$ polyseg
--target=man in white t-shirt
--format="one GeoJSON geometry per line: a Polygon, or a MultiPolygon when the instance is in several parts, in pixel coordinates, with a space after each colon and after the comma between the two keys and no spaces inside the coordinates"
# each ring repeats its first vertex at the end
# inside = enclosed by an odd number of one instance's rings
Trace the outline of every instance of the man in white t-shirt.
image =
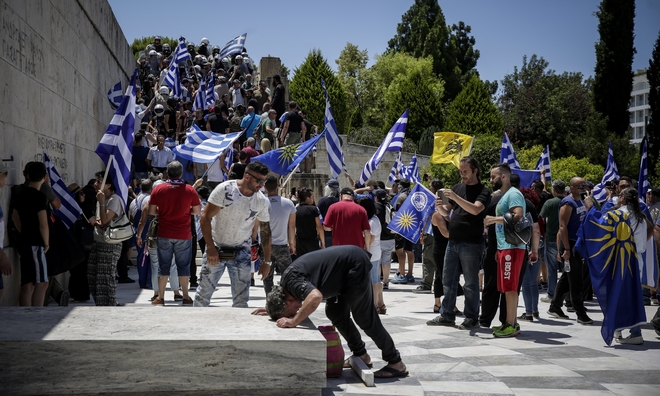
{"type": "Polygon", "coordinates": [[[270,222],[272,235],[271,256],[273,263],[270,272],[263,282],[266,296],[270,293],[274,284],[273,281],[275,266],[281,274],[288,268],[291,263],[291,255],[296,253],[295,226],[296,228],[296,209],[293,203],[290,199],[283,197],[278,194],[278,179],[275,175],[271,174],[266,177],[265,186],[270,204],[270,222]]]}
{"type": "Polygon", "coordinates": [[[263,280],[269,274],[271,263],[271,254],[270,201],[259,191],[265,182],[269,170],[265,164],[255,161],[247,165],[242,180],[230,180],[222,183],[214,189],[201,216],[200,222],[203,236],[207,246],[204,254],[194,303],[194,307],[204,307],[209,305],[214,291],[226,268],[230,277],[233,307],[247,307],[251,275],[251,255],[252,233],[255,227],[260,227],[260,238],[264,253],[264,259],[259,270],[263,280]]]}

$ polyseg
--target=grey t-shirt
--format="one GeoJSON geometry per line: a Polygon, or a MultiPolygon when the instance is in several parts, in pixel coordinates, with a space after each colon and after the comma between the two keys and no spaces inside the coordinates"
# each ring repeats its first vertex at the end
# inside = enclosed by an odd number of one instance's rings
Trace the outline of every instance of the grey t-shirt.
{"type": "Polygon", "coordinates": [[[288,224],[290,215],[296,213],[296,208],[291,200],[280,196],[270,196],[268,197],[270,204],[270,225],[272,236],[272,245],[288,245],[288,224]]]}

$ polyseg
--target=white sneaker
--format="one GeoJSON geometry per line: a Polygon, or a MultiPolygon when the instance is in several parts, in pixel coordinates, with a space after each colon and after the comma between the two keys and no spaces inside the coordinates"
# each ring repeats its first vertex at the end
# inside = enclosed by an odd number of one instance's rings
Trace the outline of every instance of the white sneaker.
{"type": "Polygon", "coordinates": [[[622,333],[619,331],[615,331],[613,337],[614,339],[618,340],[622,339],[622,333]]]}
{"type": "Polygon", "coordinates": [[[633,337],[631,336],[627,336],[629,337],[617,339],[616,341],[621,344],[636,345],[641,345],[645,342],[644,341],[642,336],[633,337]]]}
{"type": "Polygon", "coordinates": [[[547,296],[545,297],[543,297],[539,300],[542,302],[547,303],[551,303],[552,301],[552,299],[547,296]]]}

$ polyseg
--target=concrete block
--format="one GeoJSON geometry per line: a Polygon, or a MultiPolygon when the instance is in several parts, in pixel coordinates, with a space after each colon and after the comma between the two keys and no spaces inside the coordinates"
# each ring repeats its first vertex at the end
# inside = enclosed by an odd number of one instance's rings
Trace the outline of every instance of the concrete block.
{"type": "Polygon", "coordinates": [[[185,392],[202,392],[206,394],[319,394],[326,383],[326,341],[309,320],[297,329],[281,329],[264,317],[250,316],[250,309],[173,307],[124,307],[26,308],[12,307],[2,308],[3,325],[0,329],[0,348],[3,352],[3,379],[0,383],[0,394],[69,394],[185,392]]]}

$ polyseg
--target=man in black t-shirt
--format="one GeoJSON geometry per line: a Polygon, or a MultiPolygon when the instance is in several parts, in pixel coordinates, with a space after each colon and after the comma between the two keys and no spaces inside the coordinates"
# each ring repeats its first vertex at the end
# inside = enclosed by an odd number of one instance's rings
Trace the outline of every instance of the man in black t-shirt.
{"type": "Polygon", "coordinates": [[[297,103],[292,100],[289,104],[289,112],[286,113],[286,118],[283,127],[281,136],[279,139],[280,147],[297,143],[304,142],[304,136],[306,133],[306,127],[302,116],[297,112],[297,103]]]}
{"type": "Polygon", "coordinates": [[[439,316],[427,322],[427,325],[455,326],[455,314],[454,310],[460,273],[463,273],[465,283],[463,287],[465,299],[465,319],[459,328],[465,330],[479,326],[478,318],[479,314],[479,286],[478,275],[484,246],[483,237],[485,210],[490,201],[490,192],[479,180],[479,163],[475,158],[468,156],[461,159],[459,166],[462,183],[457,184],[451,189],[442,189],[442,194],[450,200],[448,205],[439,204],[439,212],[446,217],[452,212],[451,218],[448,225],[449,231],[449,238],[445,255],[443,273],[443,286],[444,296],[439,316]]]}
{"type": "Polygon", "coordinates": [[[46,179],[46,168],[44,164],[39,162],[30,162],[26,168],[29,183],[16,197],[12,196],[12,206],[14,210],[12,214],[12,219],[17,229],[20,233],[20,240],[21,286],[19,300],[20,306],[43,306],[45,294],[48,287],[48,274],[46,258],[46,253],[49,248],[49,231],[47,219],[47,209],[48,201],[46,195],[39,190],[46,179]]]}
{"type": "Polygon", "coordinates": [[[253,314],[269,315],[276,323],[278,327],[287,328],[295,327],[313,313],[324,298],[326,299],[326,315],[345,339],[354,356],[363,360],[368,365],[372,364],[356,324],[370,337],[382,352],[382,359],[389,363],[382,369],[375,372],[374,376],[378,378],[407,376],[408,372],[391,337],[382,325],[373,303],[373,295],[370,277],[371,264],[369,255],[365,250],[355,246],[344,245],[311,252],[293,262],[284,272],[281,279],[281,287],[277,285],[267,297],[266,308],[256,309],[253,314]]]}
{"type": "Polygon", "coordinates": [[[214,108],[214,114],[210,115],[207,120],[206,128],[205,130],[224,134],[229,133],[229,122],[225,116],[222,113],[223,106],[216,105],[214,108]]]}

